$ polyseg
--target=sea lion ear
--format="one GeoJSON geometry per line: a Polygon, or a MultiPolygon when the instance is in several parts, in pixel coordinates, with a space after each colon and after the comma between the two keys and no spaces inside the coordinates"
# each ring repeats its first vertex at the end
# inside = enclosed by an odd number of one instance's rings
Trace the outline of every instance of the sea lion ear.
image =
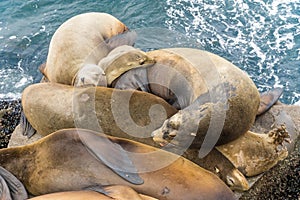
{"type": "Polygon", "coordinates": [[[28,196],[26,190],[23,185],[15,176],[5,169],[1,167],[0,168],[0,186],[2,191],[1,191],[0,195],[0,199],[15,200],[21,200],[28,199],[28,196]]]}
{"type": "Polygon", "coordinates": [[[269,110],[278,100],[279,98],[282,94],[283,93],[283,89],[281,88],[275,88],[260,94],[260,104],[257,112],[257,116],[262,114],[269,110]]]}
{"type": "Polygon", "coordinates": [[[126,151],[118,144],[108,139],[105,134],[101,135],[91,131],[86,131],[80,135],[79,131],[79,136],[81,140],[87,149],[94,157],[102,162],[112,170],[120,176],[129,182],[137,185],[145,183],[138,174],[137,170],[132,162],[126,151]]]}
{"type": "Polygon", "coordinates": [[[22,130],[22,135],[27,136],[27,138],[31,138],[36,132],[36,131],[29,122],[26,117],[23,111],[21,114],[20,122],[20,126],[22,130]]]}
{"type": "Polygon", "coordinates": [[[129,30],[117,35],[110,38],[105,41],[106,42],[108,47],[110,51],[119,46],[126,45],[130,46],[134,46],[137,37],[137,33],[135,31],[131,31],[129,30]]]}

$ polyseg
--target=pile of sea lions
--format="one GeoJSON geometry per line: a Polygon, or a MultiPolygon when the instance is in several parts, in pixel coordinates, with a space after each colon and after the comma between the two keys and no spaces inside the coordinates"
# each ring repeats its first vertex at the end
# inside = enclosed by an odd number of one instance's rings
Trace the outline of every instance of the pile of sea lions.
{"type": "Polygon", "coordinates": [[[275,128],[267,134],[260,134],[249,131],[257,116],[269,109],[280,97],[282,90],[278,88],[260,95],[255,85],[245,72],[221,57],[203,50],[187,48],[159,49],[147,52],[135,48],[134,44],[137,34],[110,14],[93,12],[77,15],[63,23],[55,32],[50,43],[47,61],[40,68],[43,75],[41,82],[29,86],[23,91],[22,98],[23,115],[21,121],[24,135],[31,136],[36,132],[44,137],[31,144],[18,147],[11,147],[0,150],[1,199],[26,199],[28,194],[35,199],[120,199],[124,200],[147,199],[235,199],[233,191],[245,191],[250,187],[246,177],[258,175],[269,169],[287,156],[288,152],[282,145],[289,137],[284,125],[275,128]]]}

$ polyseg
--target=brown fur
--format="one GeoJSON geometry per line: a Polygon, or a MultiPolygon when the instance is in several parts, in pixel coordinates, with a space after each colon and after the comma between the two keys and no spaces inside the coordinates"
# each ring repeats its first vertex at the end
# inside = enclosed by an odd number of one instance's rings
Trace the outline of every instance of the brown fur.
{"type": "Polygon", "coordinates": [[[151,94],[138,91],[125,91],[102,87],[92,87],[76,88],[66,85],[51,83],[40,83],[28,86],[23,92],[22,97],[22,104],[24,113],[27,119],[30,123],[40,134],[44,136],[61,129],[66,128],[84,128],[97,131],[102,131],[107,134],[135,140],[154,145],[150,135],[152,131],[161,126],[163,121],[177,112],[177,110],[169,105],[162,99],[151,94]],[[130,102],[125,102],[127,97],[130,102]],[[111,107],[114,106],[114,114],[111,107]],[[135,136],[129,135],[130,134],[135,134],[135,136]]]}
{"type": "Polygon", "coordinates": [[[74,77],[82,66],[87,63],[97,65],[100,60],[108,54],[110,50],[105,41],[106,40],[112,37],[125,32],[129,29],[121,22],[117,19],[109,14],[92,12],[93,13],[86,13],[75,16],[65,22],[57,29],[52,38],[50,43],[46,66],[43,71],[45,76],[50,80],[48,81],[71,85],[74,77]]]}
{"type": "MultiPolygon", "coordinates": [[[[171,200],[182,199],[234,199],[232,192],[218,177],[187,160],[174,154],[143,144],[129,140],[112,137],[107,138],[113,143],[119,145],[126,151],[136,153],[129,156],[137,170],[144,183],[140,185],[134,185],[121,178],[103,163],[95,159],[95,157],[88,152],[80,137],[92,136],[94,142],[96,137],[100,139],[105,136],[86,130],[82,130],[71,129],[67,130],[61,130],[45,137],[30,145],[5,149],[0,149],[0,165],[15,175],[25,186],[28,191],[34,195],[40,195],[53,192],[79,190],[91,185],[126,185],[131,187],[139,193],[145,194],[162,200],[173,199],[171,200]]],[[[101,149],[103,154],[110,155],[106,148],[101,149]]]]}

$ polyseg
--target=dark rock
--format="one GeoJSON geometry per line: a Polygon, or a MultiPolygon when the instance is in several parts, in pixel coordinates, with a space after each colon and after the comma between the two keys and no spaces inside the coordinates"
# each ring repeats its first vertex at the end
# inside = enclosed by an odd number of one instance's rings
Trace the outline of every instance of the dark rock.
{"type": "Polygon", "coordinates": [[[21,100],[14,100],[8,99],[10,100],[0,100],[0,148],[4,148],[7,147],[10,138],[15,128],[19,123],[22,109],[21,106],[21,100]]]}

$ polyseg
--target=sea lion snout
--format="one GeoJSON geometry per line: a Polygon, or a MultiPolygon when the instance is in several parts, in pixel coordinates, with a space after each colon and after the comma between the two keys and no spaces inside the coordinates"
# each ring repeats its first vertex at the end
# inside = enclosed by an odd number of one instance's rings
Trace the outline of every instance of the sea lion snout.
{"type": "Polygon", "coordinates": [[[72,82],[72,85],[76,86],[74,87],[91,86],[102,86],[106,87],[107,86],[107,82],[106,78],[105,73],[102,68],[96,65],[92,64],[86,64],[81,68],[75,76],[72,82]]]}
{"type": "Polygon", "coordinates": [[[186,134],[183,130],[184,127],[183,122],[183,115],[181,111],[180,111],[174,115],[170,118],[166,120],[160,128],[152,132],[151,136],[152,136],[154,141],[162,145],[170,144],[183,147],[189,147],[196,135],[195,131],[190,130],[191,134],[186,134]]]}
{"type": "Polygon", "coordinates": [[[246,191],[250,189],[250,186],[247,180],[248,179],[245,179],[243,175],[238,169],[235,169],[230,172],[232,173],[228,173],[226,176],[226,182],[229,187],[233,190],[242,191],[246,191]]]}

